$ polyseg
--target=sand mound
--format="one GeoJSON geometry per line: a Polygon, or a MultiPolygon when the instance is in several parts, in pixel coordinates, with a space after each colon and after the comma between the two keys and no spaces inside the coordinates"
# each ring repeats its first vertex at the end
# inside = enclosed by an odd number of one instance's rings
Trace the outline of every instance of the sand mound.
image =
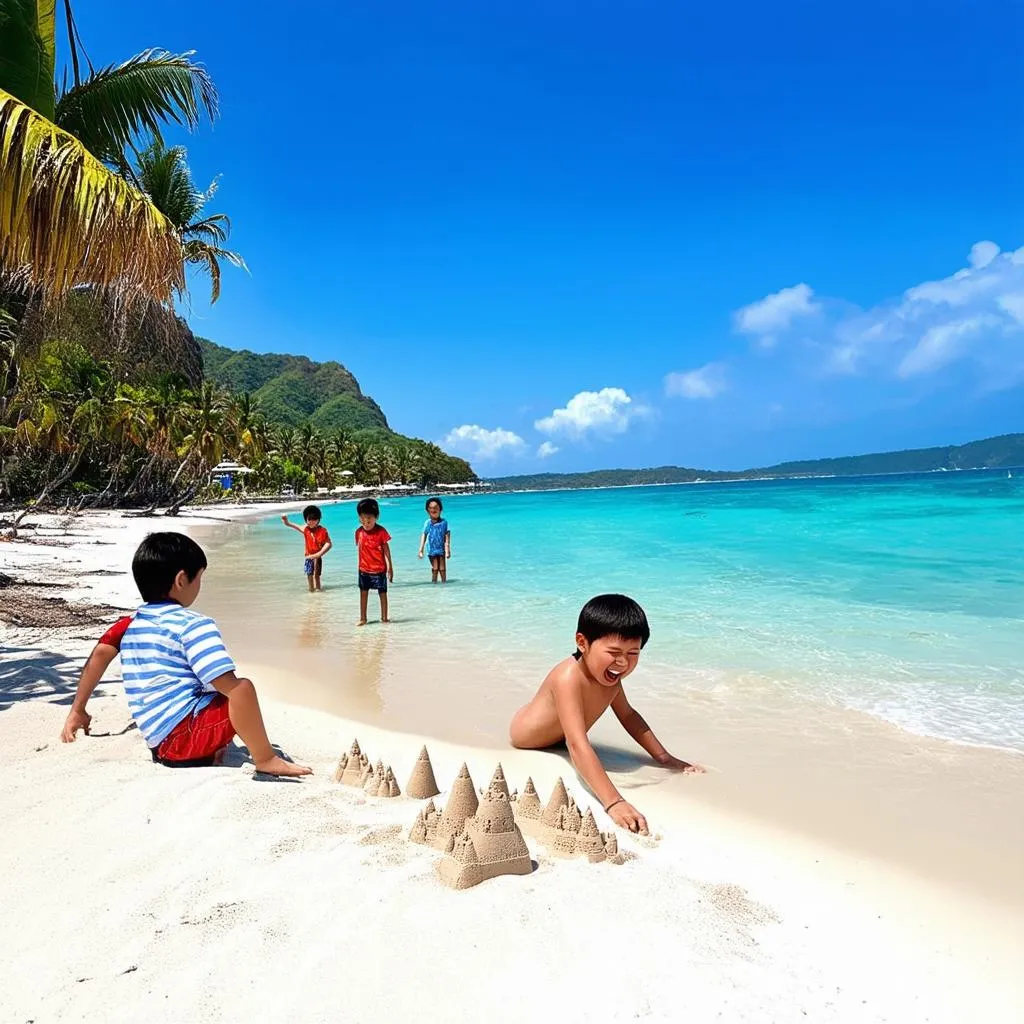
{"type": "Polygon", "coordinates": [[[559,822],[559,814],[562,808],[568,805],[569,799],[562,779],[560,776],[556,781],[552,794],[540,817],[541,824],[546,827],[551,828],[557,827],[559,822]]]}
{"type": "Polygon", "coordinates": [[[489,788],[480,801],[475,815],[466,819],[462,833],[456,837],[449,837],[446,842],[445,853],[438,865],[438,873],[444,883],[456,889],[465,889],[490,878],[505,874],[526,875],[534,869],[523,835],[515,823],[508,795],[495,788],[489,788]]]}
{"type": "Polygon", "coordinates": [[[427,799],[439,795],[440,791],[437,785],[432,766],[426,746],[423,746],[414,767],[406,788],[407,795],[416,799],[427,799]]]}

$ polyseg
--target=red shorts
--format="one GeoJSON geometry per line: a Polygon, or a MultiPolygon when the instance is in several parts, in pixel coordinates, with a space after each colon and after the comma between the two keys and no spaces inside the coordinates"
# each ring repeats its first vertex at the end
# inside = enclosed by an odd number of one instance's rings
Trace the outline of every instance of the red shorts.
{"type": "Polygon", "coordinates": [[[178,766],[206,766],[212,764],[214,755],[229,743],[236,734],[229,717],[227,696],[218,693],[209,704],[195,715],[189,715],[176,725],[169,735],[152,751],[153,761],[178,766]]]}

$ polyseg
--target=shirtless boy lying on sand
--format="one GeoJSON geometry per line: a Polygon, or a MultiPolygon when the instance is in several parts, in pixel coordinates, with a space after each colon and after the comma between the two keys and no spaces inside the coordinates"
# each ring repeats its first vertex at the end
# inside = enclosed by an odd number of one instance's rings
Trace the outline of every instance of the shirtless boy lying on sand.
{"type": "Polygon", "coordinates": [[[509,728],[512,746],[525,749],[542,749],[565,742],[575,768],[617,825],[635,832],[647,833],[647,822],[643,815],[623,798],[609,778],[589,740],[588,731],[609,706],[628,733],[662,767],[689,772],[704,772],[702,767],[677,759],[664,748],[640,714],[628,703],[621,681],[636,668],[641,651],[651,635],[645,612],[635,601],[623,595],[603,595],[590,600],[580,612],[576,638],[577,652],[557,665],[546,677],[534,698],[516,713],[509,728]]]}

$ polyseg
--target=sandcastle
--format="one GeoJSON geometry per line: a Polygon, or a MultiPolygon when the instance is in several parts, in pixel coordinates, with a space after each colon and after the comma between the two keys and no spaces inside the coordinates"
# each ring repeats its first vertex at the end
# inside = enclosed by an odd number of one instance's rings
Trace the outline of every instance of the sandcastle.
{"type": "Polygon", "coordinates": [[[398,785],[391,766],[386,766],[380,775],[375,796],[385,798],[394,798],[401,795],[401,791],[398,785]]]}
{"type": "Polygon", "coordinates": [[[372,771],[368,758],[361,751],[358,740],[354,740],[347,756],[343,755],[338,767],[341,771],[340,777],[336,771],[335,776],[341,784],[358,787],[365,785],[368,772],[372,771]]]}
{"type": "Polygon", "coordinates": [[[384,779],[385,771],[383,764],[379,758],[376,764],[364,778],[363,787],[364,791],[369,795],[376,796],[381,783],[384,779]]]}
{"type": "Polygon", "coordinates": [[[348,761],[348,753],[343,753],[339,760],[333,775],[333,781],[340,784],[348,761]]]}
{"type": "Polygon", "coordinates": [[[541,803],[532,779],[528,777],[522,794],[513,797],[515,813],[520,817],[531,820],[539,820],[542,810],[541,803]]]}
{"type": "Polygon", "coordinates": [[[440,819],[440,815],[431,798],[423,809],[419,811],[409,836],[411,841],[425,845],[434,845],[438,823],[440,819]]]}
{"type": "Polygon", "coordinates": [[[457,836],[449,835],[445,841],[444,854],[438,866],[438,873],[444,883],[456,889],[468,888],[490,878],[505,874],[525,875],[532,871],[533,866],[523,835],[515,822],[509,796],[498,787],[492,786],[484,794],[473,815],[465,819],[462,830],[457,836]]]}
{"type": "Polygon", "coordinates": [[[467,766],[464,762],[450,790],[448,800],[437,824],[434,841],[430,844],[442,850],[446,848],[449,838],[455,838],[461,833],[466,820],[476,813],[479,803],[474,785],[467,766]]]}
{"type": "Polygon", "coordinates": [[[591,863],[605,861],[620,864],[625,862],[619,851],[615,834],[599,832],[592,811],[581,812],[574,799],[567,793],[563,780],[559,778],[547,803],[541,811],[541,802],[531,779],[527,780],[523,795],[514,804],[521,825],[554,853],[564,856],[586,856],[591,863]]]}
{"type": "MultiPolygon", "coordinates": [[[[502,765],[499,763],[496,768],[488,787],[488,791],[493,790],[503,793],[507,799],[511,799],[511,797],[507,782],[504,775],[502,765]]],[[[483,795],[483,790],[480,794],[483,795]]]]}
{"type": "Polygon", "coordinates": [[[426,746],[423,746],[406,787],[407,795],[416,799],[427,799],[439,795],[439,789],[437,785],[432,766],[426,746]]]}

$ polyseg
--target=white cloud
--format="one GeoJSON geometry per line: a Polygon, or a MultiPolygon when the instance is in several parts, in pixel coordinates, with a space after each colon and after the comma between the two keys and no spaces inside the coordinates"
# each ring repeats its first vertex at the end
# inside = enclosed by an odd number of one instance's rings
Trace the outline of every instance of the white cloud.
{"type": "Polygon", "coordinates": [[[819,312],[821,308],[820,303],[813,301],[814,291],[805,283],[801,283],[769,295],[736,311],[733,316],[735,328],[740,332],[759,336],[758,343],[765,348],[774,347],[777,341],[777,333],[787,330],[795,319],[819,312]]]}
{"type": "Polygon", "coordinates": [[[994,242],[985,240],[975,243],[972,247],[969,256],[969,261],[972,268],[977,269],[982,269],[990,264],[1000,252],[1000,247],[994,242]]]}
{"type": "Polygon", "coordinates": [[[724,365],[719,363],[710,363],[693,371],[669,373],[665,379],[665,393],[670,397],[680,397],[688,399],[712,399],[728,389],[724,365]]]}
{"type": "Polygon", "coordinates": [[[550,441],[543,441],[537,450],[537,456],[542,459],[550,457],[557,453],[560,449],[550,441]]]}
{"type": "Polygon", "coordinates": [[[970,248],[967,266],[942,279],[927,281],[907,289],[898,300],[849,314],[832,325],[832,338],[826,370],[838,373],[862,373],[873,369],[905,379],[931,373],[958,362],[972,360],[981,365],[994,385],[1003,367],[1013,375],[1019,372],[1024,355],[1020,342],[1024,326],[1024,248],[1003,253],[994,242],[980,241],[970,248]]]}
{"type": "Polygon", "coordinates": [[[455,428],[449,432],[440,444],[445,449],[458,454],[466,455],[473,459],[484,460],[491,459],[502,453],[518,454],[524,451],[527,445],[524,439],[515,433],[501,428],[489,430],[478,425],[466,425],[455,428]]]}
{"type": "Polygon", "coordinates": [[[914,347],[904,355],[896,370],[897,375],[904,378],[933,372],[953,361],[962,354],[967,340],[985,328],[997,326],[999,322],[995,317],[977,316],[958,321],[941,324],[928,329],[914,347]]]}
{"type": "Polygon", "coordinates": [[[620,388],[606,387],[597,392],[587,391],[580,392],[570,399],[564,408],[556,409],[548,416],[536,421],[535,428],[542,433],[553,435],[561,434],[573,438],[579,438],[590,432],[598,434],[620,434],[626,431],[632,419],[646,414],[648,410],[636,404],[626,391],[620,388]]]}

